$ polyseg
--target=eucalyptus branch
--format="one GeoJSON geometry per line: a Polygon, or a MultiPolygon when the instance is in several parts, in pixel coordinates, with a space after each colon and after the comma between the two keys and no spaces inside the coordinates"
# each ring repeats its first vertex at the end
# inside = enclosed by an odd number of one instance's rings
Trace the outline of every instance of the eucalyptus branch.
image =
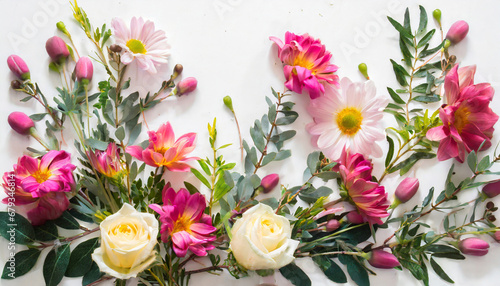
{"type": "Polygon", "coordinates": [[[194,270],[186,271],[185,274],[187,275],[199,273],[211,271],[217,270],[221,271],[224,269],[226,269],[230,267],[227,265],[215,265],[217,266],[212,266],[204,268],[194,270]]]}
{"type": "Polygon", "coordinates": [[[93,233],[99,230],[100,228],[99,226],[93,229],[89,229],[85,231],[84,232],[61,240],[57,240],[57,243],[56,242],[48,243],[40,243],[42,244],[36,247],[38,248],[45,248],[53,246],[57,244],[65,243],[66,242],[71,242],[75,240],[85,236],[93,233]]]}

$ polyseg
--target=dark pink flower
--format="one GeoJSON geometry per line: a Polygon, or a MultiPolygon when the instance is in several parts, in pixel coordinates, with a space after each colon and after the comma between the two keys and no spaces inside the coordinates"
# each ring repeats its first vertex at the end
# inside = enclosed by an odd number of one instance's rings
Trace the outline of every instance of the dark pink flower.
{"type": "Polygon", "coordinates": [[[482,190],[485,195],[489,198],[491,198],[495,197],[500,194],[500,180],[495,180],[497,181],[493,181],[485,185],[484,186],[482,190]]]}
{"type": "Polygon", "coordinates": [[[419,186],[419,182],[418,178],[408,177],[401,181],[401,182],[396,189],[395,194],[396,198],[402,203],[404,203],[408,201],[415,195],[418,190],[419,186]]]}
{"type": "Polygon", "coordinates": [[[182,80],[178,83],[174,93],[176,93],[178,96],[185,95],[195,90],[197,86],[197,82],[196,78],[192,77],[189,77],[182,80]]]}
{"type": "Polygon", "coordinates": [[[456,44],[463,40],[466,36],[467,35],[469,30],[469,26],[467,22],[462,20],[455,22],[450,28],[447,33],[446,37],[452,44],[456,44]]]}
{"type": "Polygon", "coordinates": [[[272,191],[278,184],[279,182],[279,175],[274,173],[275,174],[270,174],[264,177],[261,181],[261,186],[264,193],[268,193],[272,191]]]}
{"type": "Polygon", "coordinates": [[[91,61],[88,57],[81,57],[76,64],[75,68],[75,72],[77,80],[77,81],[81,82],[85,79],[88,83],[92,80],[93,74],[93,65],[91,61]]]}
{"type": "Polygon", "coordinates": [[[172,128],[169,122],[165,123],[156,131],[148,131],[150,145],[145,149],[139,146],[130,146],[125,149],[127,153],[151,166],[156,167],[164,166],[171,171],[190,171],[190,166],[185,162],[197,159],[196,157],[186,157],[186,155],[194,150],[195,144],[196,133],[188,133],[175,140],[175,136],[172,128]]]}
{"type": "Polygon", "coordinates": [[[334,74],[338,69],[338,67],[330,63],[332,55],[324,46],[319,39],[315,39],[307,34],[299,35],[290,32],[286,32],[284,42],[274,36],[269,38],[278,45],[278,56],[284,65],[284,74],[286,79],[285,86],[289,89],[300,94],[304,91],[307,91],[312,99],[319,97],[325,92],[324,84],[333,84],[338,86],[338,76],[334,74]]]}
{"type": "Polygon", "coordinates": [[[21,80],[25,80],[30,79],[30,71],[27,65],[22,58],[16,55],[12,55],[8,57],[7,62],[9,69],[21,80]]]}
{"type": "Polygon", "coordinates": [[[370,265],[377,268],[386,269],[390,269],[399,266],[400,264],[397,258],[391,253],[378,249],[370,252],[369,255],[368,261],[370,265]]]}
{"type": "Polygon", "coordinates": [[[112,178],[116,177],[120,175],[122,171],[120,159],[120,154],[118,149],[115,143],[110,143],[105,151],[95,150],[97,151],[89,151],[88,156],[91,164],[99,173],[103,174],[108,177],[112,178]]]}
{"type": "Polygon", "coordinates": [[[482,256],[487,254],[490,246],[487,242],[481,239],[474,237],[470,237],[472,238],[467,238],[463,240],[459,241],[458,246],[461,252],[465,254],[477,256],[482,256]]]}
{"type": "Polygon", "coordinates": [[[215,248],[211,243],[217,238],[212,234],[216,229],[212,224],[211,216],[204,214],[206,206],[205,197],[198,193],[192,195],[185,189],[181,189],[177,192],[172,188],[167,185],[163,191],[163,205],[151,204],[149,207],[160,214],[161,230],[161,237],[163,242],[167,242],[171,239],[174,251],[178,257],[184,257],[189,250],[198,256],[207,256],[207,251],[215,248]]]}
{"type": "Polygon", "coordinates": [[[15,111],[15,112],[10,113],[8,117],[8,122],[12,129],[18,133],[22,135],[28,135],[32,132],[32,128],[35,126],[33,120],[23,112],[19,112],[15,111]]]}
{"type": "Polygon", "coordinates": [[[498,115],[493,112],[489,105],[493,97],[494,91],[490,84],[486,83],[478,84],[473,85],[473,79],[475,71],[475,67],[467,67],[464,69],[459,69],[456,65],[448,74],[445,78],[445,94],[448,104],[440,108],[440,115],[443,125],[430,129],[426,135],[428,139],[435,141],[440,141],[437,154],[439,160],[442,161],[452,158],[456,158],[459,162],[463,162],[467,153],[478,150],[484,140],[485,142],[480,151],[488,149],[491,145],[491,140],[494,129],[494,125],[498,120],[498,115]]]}
{"type": "Polygon", "coordinates": [[[46,43],[46,50],[53,62],[60,62],[61,60],[65,60],[70,54],[70,53],[66,44],[61,38],[57,36],[52,36],[54,37],[49,38],[46,43]]]}

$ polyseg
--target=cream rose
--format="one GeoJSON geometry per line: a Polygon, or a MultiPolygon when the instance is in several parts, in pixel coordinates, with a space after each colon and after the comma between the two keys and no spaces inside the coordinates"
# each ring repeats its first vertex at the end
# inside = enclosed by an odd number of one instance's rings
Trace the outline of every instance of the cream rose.
{"type": "Polygon", "coordinates": [[[158,226],[158,222],[153,214],[143,213],[137,211],[130,204],[124,204],[122,208],[116,213],[108,217],[100,223],[101,239],[101,246],[93,252],[92,257],[99,267],[101,271],[120,279],[126,279],[137,276],[137,274],[146,269],[151,263],[155,261],[156,255],[154,248],[157,242],[158,226]]]}
{"type": "Polygon", "coordinates": [[[230,248],[239,264],[250,270],[269,269],[278,269],[290,263],[294,260],[294,254],[299,242],[291,239],[291,231],[290,222],[283,216],[276,215],[270,206],[262,204],[258,204],[245,212],[241,219],[237,220],[232,229],[232,238],[230,244],[230,248]]]}

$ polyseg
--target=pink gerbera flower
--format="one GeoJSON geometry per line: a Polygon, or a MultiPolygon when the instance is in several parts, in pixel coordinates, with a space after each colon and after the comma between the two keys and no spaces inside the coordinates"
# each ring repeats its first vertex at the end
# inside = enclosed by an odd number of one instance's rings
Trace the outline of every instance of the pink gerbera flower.
{"type": "Polygon", "coordinates": [[[122,171],[120,159],[120,153],[115,143],[110,143],[105,151],[95,150],[97,151],[89,151],[88,155],[90,162],[95,169],[100,173],[110,178],[114,178],[120,175],[122,171]]]}
{"type": "Polygon", "coordinates": [[[195,157],[186,157],[186,155],[194,150],[195,146],[194,142],[196,137],[196,133],[188,133],[175,140],[175,136],[172,128],[169,122],[165,123],[156,131],[148,131],[150,145],[145,149],[139,146],[130,146],[125,149],[127,153],[151,166],[156,167],[164,166],[171,171],[189,171],[190,167],[186,162],[190,160],[198,159],[195,157]]]}
{"type": "Polygon", "coordinates": [[[439,161],[455,158],[460,162],[464,162],[466,154],[473,150],[477,152],[483,141],[484,143],[481,150],[487,150],[491,145],[491,140],[494,129],[494,125],[498,120],[498,115],[493,112],[489,105],[494,95],[494,91],[490,84],[486,83],[478,84],[474,85],[473,80],[475,72],[475,66],[460,68],[456,65],[447,75],[445,78],[444,90],[448,105],[444,105],[440,109],[440,115],[443,125],[430,129],[426,135],[428,139],[435,141],[440,141],[437,154],[439,161]]]}
{"type": "Polygon", "coordinates": [[[140,68],[153,74],[157,72],[156,65],[167,63],[167,59],[169,52],[164,31],[158,30],[156,32],[154,23],[149,20],[145,21],[141,18],[132,17],[130,28],[130,30],[122,19],[114,18],[112,22],[116,44],[122,48],[121,61],[123,64],[127,65],[136,60],[140,68]]]}
{"type": "Polygon", "coordinates": [[[359,153],[351,155],[349,150],[343,150],[343,152],[338,167],[345,188],[347,192],[347,196],[349,200],[357,209],[358,213],[362,216],[364,221],[373,224],[381,224],[383,223],[380,218],[388,216],[387,208],[389,207],[390,203],[387,198],[387,194],[384,187],[375,182],[371,182],[371,177],[372,163],[366,159],[359,153]]]}
{"type": "Polygon", "coordinates": [[[328,157],[333,160],[338,160],[344,148],[348,148],[354,153],[360,153],[366,156],[371,155],[375,157],[382,157],[382,150],[375,142],[385,139],[385,135],[380,122],[383,117],[383,110],[387,104],[387,98],[376,97],[376,91],[374,83],[371,80],[364,83],[353,83],[347,78],[341,79],[341,91],[331,87],[326,87],[325,94],[321,97],[311,101],[307,111],[312,115],[314,122],[307,125],[307,130],[312,136],[312,143],[324,153],[328,157]]]}
{"type": "Polygon", "coordinates": [[[210,243],[216,239],[216,236],[210,234],[217,230],[212,225],[212,221],[210,216],[204,213],[206,206],[206,202],[204,196],[198,193],[192,195],[185,189],[181,189],[177,192],[172,188],[167,185],[163,191],[163,206],[152,204],[149,207],[160,214],[161,230],[161,237],[163,242],[167,242],[171,239],[174,251],[178,257],[184,257],[189,249],[197,256],[203,256],[207,255],[207,251],[216,248],[210,243]]]}
{"type": "Polygon", "coordinates": [[[288,89],[301,94],[303,90],[307,91],[312,99],[319,97],[325,92],[324,84],[331,84],[338,85],[338,76],[334,74],[338,69],[338,67],[330,63],[332,55],[326,49],[319,39],[315,39],[307,34],[297,35],[286,31],[284,44],[278,37],[269,37],[273,41],[279,46],[278,55],[284,65],[284,73],[286,80],[285,85],[288,89]]]}

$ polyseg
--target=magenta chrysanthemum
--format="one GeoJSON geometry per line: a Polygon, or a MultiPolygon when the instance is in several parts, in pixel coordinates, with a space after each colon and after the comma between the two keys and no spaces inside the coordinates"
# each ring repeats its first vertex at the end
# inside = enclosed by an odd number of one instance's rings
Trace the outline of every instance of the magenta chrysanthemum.
{"type": "Polygon", "coordinates": [[[155,24],[149,20],[145,21],[141,18],[132,17],[130,28],[130,30],[122,19],[114,18],[112,22],[116,44],[122,48],[121,61],[123,64],[127,65],[136,60],[140,68],[153,74],[157,72],[156,65],[167,63],[167,59],[169,52],[165,34],[162,30],[155,30],[155,24]]]}
{"type": "Polygon", "coordinates": [[[121,165],[119,151],[115,143],[110,143],[105,151],[95,150],[97,151],[88,151],[88,157],[90,162],[95,169],[100,173],[106,176],[111,178],[119,176],[121,172],[121,165]]]}
{"type": "Polygon", "coordinates": [[[307,91],[312,99],[319,97],[325,92],[324,84],[331,84],[338,85],[338,77],[335,73],[338,69],[338,67],[330,63],[332,55],[324,46],[319,39],[315,39],[307,34],[299,35],[290,32],[286,32],[284,42],[274,36],[269,38],[278,45],[278,56],[284,65],[284,73],[286,80],[285,85],[288,89],[301,94],[304,90],[307,91]]]}
{"type": "Polygon", "coordinates": [[[212,221],[210,216],[204,213],[206,206],[206,202],[204,196],[198,193],[192,195],[185,189],[180,189],[177,193],[174,189],[167,186],[163,191],[163,205],[151,204],[149,207],[160,214],[161,230],[161,237],[163,242],[167,242],[171,239],[174,251],[178,257],[184,257],[189,249],[197,256],[206,256],[208,250],[215,249],[211,243],[217,238],[211,234],[217,229],[212,226],[212,221]]]}
{"type": "Polygon", "coordinates": [[[445,78],[444,88],[447,104],[440,108],[440,115],[443,125],[430,129],[426,135],[428,139],[435,141],[440,141],[437,154],[438,159],[441,161],[454,158],[463,163],[466,155],[473,150],[477,152],[482,143],[483,144],[481,150],[487,150],[491,145],[491,140],[494,129],[494,125],[498,120],[498,115],[493,112],[489,105],[495,92],[489,83],[475,84],[474,86],[473,80],[475,72],[475,66],[460,68],[456,65],[447,75],[445,78]]]}
{"type": "Polygon", "coordinates": [[[171,171],[189,171],[190,167],[186,162],[190,160],[195,160],[195,157],[186,157],[186,155],[194,150],[195,146],[194,142],[196,137],[196,133],[188,133],[183,135],[176,140],[173,130],[169,122],[163,125],[156,131],[148,131],[150,145],[145,149],[139,146],[130,146],[125,149],[127,153],[151,166],[156,167],[164,166],[171,171]]]}
{"type": "Polygon", "coordinates": [[[375,142],[385,139],[385,135],[380,122],[383,117],[383,110],[387,104],[387,98],[376,97],[376,91],[374,83],[370,80],[365,83],[353,83],[347,78],[341,79],[341,91],[331,87],[327,87],[323,96],[311,101],[308,111],[315,121],[307,125],[307,130],[312,136],[312,144],[321,150],[328,157],[333,160],[337,160],[341,155],[343,148],[348,148],[354,153],[360,153],[366,156],[371,155],[375,157],[382,157],[382,150],[375,142]]]}

